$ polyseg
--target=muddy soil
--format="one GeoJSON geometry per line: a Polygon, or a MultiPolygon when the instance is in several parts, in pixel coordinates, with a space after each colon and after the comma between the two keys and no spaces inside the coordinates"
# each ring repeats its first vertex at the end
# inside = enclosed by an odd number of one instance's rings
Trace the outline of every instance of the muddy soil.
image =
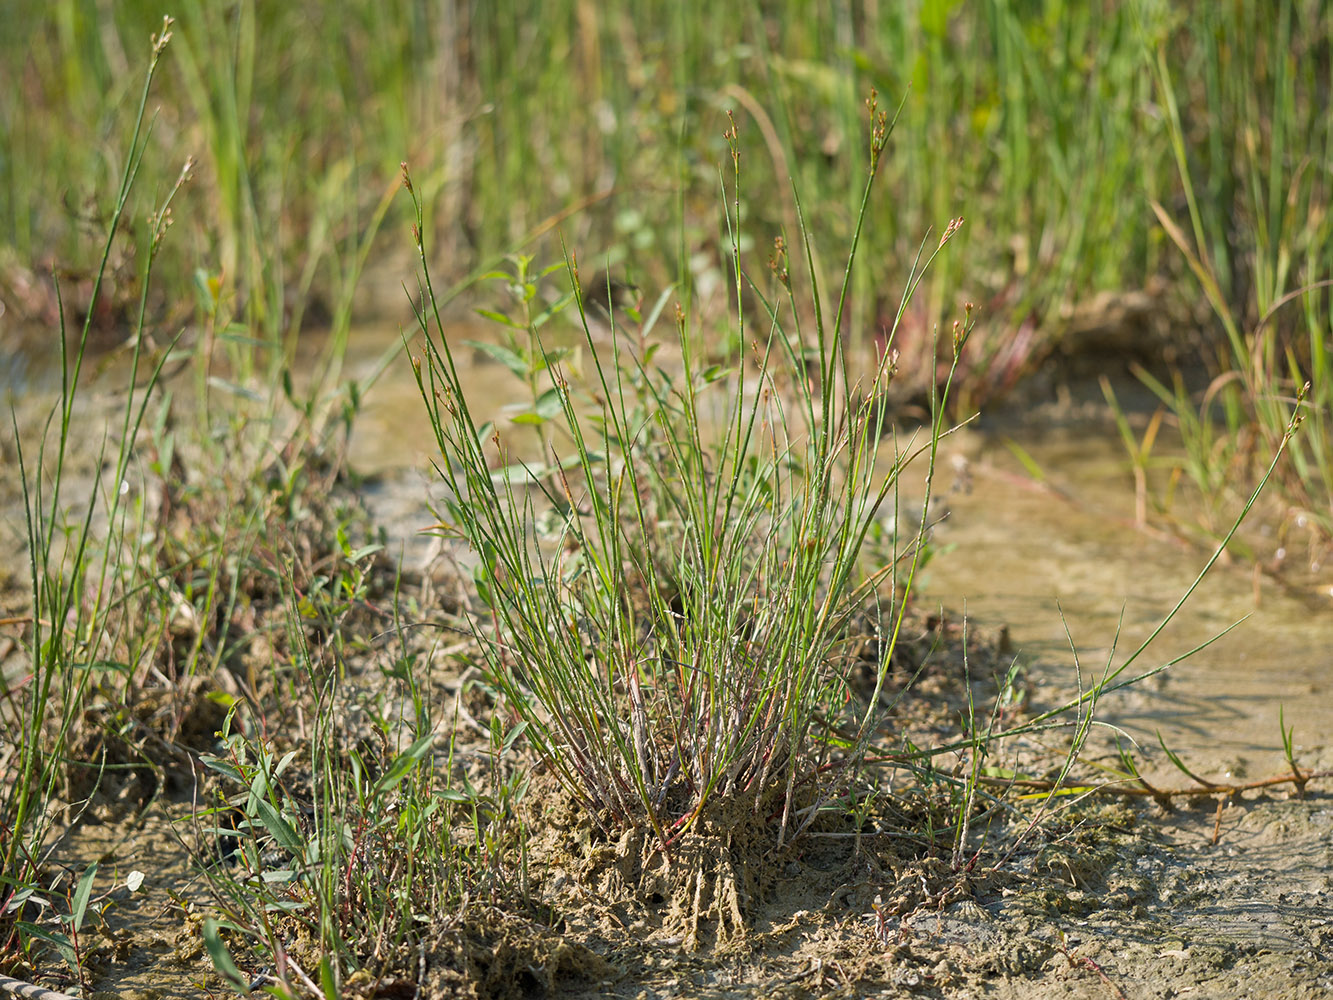
{"type": "MultiPolygon", "coordinates": [[[[668,867],[650,837],[600,833],[539,770],[523,808],[529,873],[524,897],[473,908],[466,919],[443,918],[417,975],[347,983],[347,996],[632,998],[866,996],[979,997],[1323,997],[1333,991],[1333,920],[1328,903],[1333,866],[1333,782],[1315,779],[1298,799],[1291,785],[1185,801],[1173,808],[1104,790],[1046,812],[1016,799],[1022,814],[978,814],[965,850],[955,852],[951,836],[927,837],[930,824],[945,828],[951,817],[907,775],[886,771],[881,802],[858,827],[839,815],[779,849],[773,824],[749,814],[705,827],[668,867]]],[[[108,806],[73,832],[57,856],[70,867],[99,860],[98,920],[85,937],[89,997],[213,997],[227,992],[204,951],[198,928],[210,905],[196,866],[209,848],[190,821],[190,795],[165,795],[140,816],[108,806]],[[147,874],[133,894],[124,881],[134,869],[147,874]]],[[[907,732],[918,745],[955,739],[969,688],[980,704],[989,704],[1013,654],[1005,630],[970,626],[968,673],[963,672],[961,621],[915,616],[897,682],[921,670],[884,732],[887,743],[907,732]]],[[[990,764],[1048,778],[1059,766],[1060,740],[1000,742],[990,764]]],[[[1021,706],[1010,691],[1010,724],[1044,707],[1058,693],[1020,672],[1021,706]]],[[[57,969],[28,970],[45,985],[71,990],[74,984],[57,969]]],[[[1102,744],[1088,749],[1089,764],[1108,753],[1102,744]]],[[[269,970],[242,967],[258,981],[269,970]]]]}
{"type": "MultiPolygon", "coordinates": [[[[1323,997],[1333,992],[1333,909],[1333,801],[1326,782],[1309,784],[1304,801],[1282,790],[1231,796],[1170,809],[1100,793],[1036,821],[995,822],[955,861],[947,841],[931,844],[910,824],[911,793],[896,793],[858,830],[835,824],[776,850],[771,824],[704,829],[670,872],[645,837],[606,838],[576,813],[558,790],[537,780],[527,802],[529,881],[527,902],[477,909],[464,924],[443,926],[432,947],[420,996],[617,998],[869,996],[976,997],[1323,997]]],[[[99,859],[109,876],[101,934],[91,934],[88,967],[92,997],[203,997],[224,990],[205,955],[197,929],[208,904],[194,866],[186,802],[163,803],[140,821],[86,826],[61,854],[75,864],[99,859]],[[148,873],[142,887],[130,895],[123,881],[135,869],[148,873]]],[[[408,996],[405,979],[355,983],[349,996],[408,996]]],[[[940,703],[928,692],[910,713],[922,726],[938,726],[940,703]]]]}
{"type": "Polygon", "coordinates": [[[683,951],[670,939],[635,943],[622,933],[615,978],[558,991],[561,996],[675,997],[921,996],[926,997],[1324,997],[1333,989],[1333,963],[1327,950],[1333,928],[1327,905],[1333,833],[1333,805],[1325,800],[1300,802],[1271,801],[1235,803],[1223,815],[1230,827],[1214,845],[1212,808],[1165,817],[1109,808],[1093,810],[1076,824],[1053,823],[998,871],[959,877],[942,858],[892,864],[881,847],[863,843],[861,853],[809,845],[756,914],[745,942],[701,956],[683,951]]]}
{"type": "MultiPolygon", "coordinates": [[[[879,804],[856,825],[839,815],[779,848],[773,825],[750,816],[707,826],[670,867],[649,838],[600,832],[538,776],[524,802],[529,871],[524,896],[472,909],[464,921],[445,914],[417,975],[347,983],[348,996],[629,998],[867,996],[1046,998],[1063,997],[1321,997],[1333,995],[1333,779],[1319,777],[1298,790],[1291,784],[1177,800],[1170,806],[1107,788],[1043,811],[1035,799],[1011,798],[1017,812],[975,810],[974,825],[963,847],[927,829],[947,827],[952,819],[917,781],[891,768],[883,774],[879,804]]],[[[197,930],[209,904],[196,865],[205,850],[190,821],[192,789],[167,782],[146,810],[114,803],[89,812],[54,856],[70,872],[100,861],[96,911],[84,939],[89,996],[150,998],[225,996],[197,930]],[[145,873],[137,892],[125,885],[131,870],[145,873]]],[[[906,673],[921,672],[884,734],[887,751],[908,731],[918,745],[956,740],[968,693],[988,706],[1015,651],[997,623],[970,632],[968,673],[963,670],[961,620],[922,611],[914,621],[917,651],[935,648],[928,662],[903,664],[906,673]]],[[[421,477],[395,472],[358,488],[374,523],[392,526],[390,550],[405,560],[404,586],[429,588],[424,601],[440,602],[444,584],[426,568],[440,554],[414,534],[423,520],[421,477]]],[[[989,763],[1001,772],[1053,778],[1065,744],[1057,731],[1044,740],[1002,743],[989,763]]],[[[1065,690],[1033,666],[1018,675],[1019,698],[1005,698],[1007,726],[1061,701],[1065,690]]],[[[1092,742],[1070,783],[1091,782],[1113,757],[1106,740],[1092,742]]],[[[66,971],[53,967],[16,971],[51,988],[76,989],[66,971]]],[[[1298,760],[1306,771],[1333,768],[1329,747],[1311,743],[1298,760]]],[[[14,574],[0,577],[7,609],[22,612],[14,574]]],[[[18,548],[22,525],[6,502],[5,543],[18,548]]],[[[16,670],[21,651],[0,635],[0,655],[16,670]]],[[[458,681],[456,673],[432,679],[446,688],[458,681]]],[[[1212,776],[1216,762],[1191,760],[1212,776]]]]}
{"type": "MultiPolygon", "coordinates": [[[[484,929],[453,941],[465,957],[442,958],[424,995],[593,998],[880,996],[1043,998],[1271,997],[1315,999],[1333,994],[1333,913],[1328,905],[1333,861],[1333,799],[1320,793],[1303,801],[1274,797],[1239,797],[1219,812],[1213,804],[1173,812],[1104,804],[1046,824],[997,872],[954,873],[946,858],[916,857],[884,836],[864,835],[858,849],[848,837],[811,836],[774,863],[758,863],[773,879],[760,898],[748,901],[743,925],[725,943],[690,949],[677,928],[662,927],[664,906],[618,899],[608,905],[597,881],[624,861],[612,844],[601,864],[555,864],[534,874],[549,923],[495,910],[484,929]]],[[[92,938],[88,964],[92,998],[205,997],[223,992],[197,936],[203,904],[189,859],[162,818],[155,816],[130,831],[89,830],[72,840],[70,856],[118,868],[121,885],[109,889],[102,933],[92,938]],[[124,874],[137,868],[149,874],[136,894],[123,887],[124,874]]],[[[361,995],[411,995],[370,989],[361,995]]]]}

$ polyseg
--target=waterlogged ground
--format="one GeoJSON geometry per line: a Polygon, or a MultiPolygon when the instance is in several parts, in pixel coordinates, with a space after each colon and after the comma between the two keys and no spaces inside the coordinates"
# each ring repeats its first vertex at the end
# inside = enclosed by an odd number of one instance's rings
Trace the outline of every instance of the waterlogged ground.
{"type": "MultiPolygon", "coordinates": [[[[954,480],[942,495],[935,537],[941,554],[928,568],[924,591],[933,600],[956,605],[963,594],[969,614],[981,621],[1004,621],[1035,676],[1056,690],[1072,694],[1077,684],[1073,646],[1086,684],[1111,662],[1117,667],[1148,638],[1194,581],[1212,551],[1183,543],[1163,517],[1150,518],[1146,530],[1136,527],[1132,481],[1122,447],[1105,422],[1105,406],[1037,406],[1021,418],[983,422],[981,431],[953,443],[954,480]],[[1015,442],[1042,471],[1038,483],[1010,450],[1015,442]]],[[[1179,776],[1159,747],[1159,737],[1206,778],[1218,781],[1253,779],[1285,768],[1279,719],[1293,732],[1297,756],[1308,761],[1327,759],[1333,724],[1333,696],[1326,651],[1333,646],[1333,577],[1326,566],[1310,572],[1299,549],[1300,531],[1293,530],[1289,562],[1280,577],[1251,564],[1218,563],[1151,648],[1125,675],[1147,671],[1222,637],[1153,678],[1106,698],[1098,714],[1139,745],[1136,754],[1149,777],[1179,776]]],[[[1188,500],[1180,500],[1171,513],[1188,527],[1195,514],[1188,500]]],[[[1257,547],[1268,544],[1266,528],[1257,524],[1249,536],[1257,547]]]]}
{"type": "MultiPolygon", "coordinates": [[[[1041,813],[1030,800],[1022,817],[979,819],[960,855],[925,838],[925,801],[904,782],[886,784],[883,799],[858,830],[836,822],[778,850],[772,829],[743,819],[707,828],[671,870],[644,838],[601,836],[540,776],[522,805],[530,860],[527,908],[474,905],[466,921],[443,914],[420,996],[685,997],[1321,997],[1333,994],[1333,779],[1316,778],[1299,794],[1291,783],[1159,801],[1104,792],[1041,813]]],[[[937,549],[907,644],[919,655],[943,638],[890,724],[889,743],[906,728],[920,741],[955,739],[970,684],[962,666],[963,611],[966,607],[972,695],[985,706],[997,695],[993,678],[1019,657],[1022,705],[1007,704],[1010,722],[1061,702],[1079,689],[1066,626],[1079,653],[1085,683],[1101,669],[1124,609],[1116,663],[1150,631],[1203,564],[1199,551],[1135,528],[1128,476],[1104,423],[1066,423],[1067,408],[958,436],[947,443],[934,517],[937,549]],[[1036,485],[1004,444],[1012,435],[1042,468],[1048,486],[1036,485]]],[[[1117,731],[1156,788],[1191,787],[1157,745],[1157,733],[1201,779],[1234,787],[1286,774],[1277,710],[1294,730],[1295,761],[1304,772],[1333,769],[1333,697],[1327,689],[1328,595],[1223,566],[1192,600],[1189,612],[1139,665],[1145,670],[1192,648],[1246,614],[1253,616],[1219,644],[1098,706],[1109,727],[1094,734],[1076,778],[1088,781],[1111,755],[1117,731]]],[[[93,811],[56,854],[60,866],[101,862],[97,892],[106,920],[86,936],[91,996],[148,998],[223,995],[197,932],[208,899],[193,861],[210,849],[189,820],[191,786],[167,781],[145,813],[133,789],[93,811]],[[146,873],[138,892],[124,886],[132,869],[146,873]]],[[[428,439],[402,373],[376,386],[353,444],[352,461],[377,475],[357,491],[405,564],[404,586],[427,586],[437,552],[415,532],[430,521],[421,503],[432,487],[420,470],[428,439]]],[[[1052,778],[1067,739],[1057,731],[1042,742],[999,744],[992,766],[1052,778]]],[[[20,545],[16,484],[6,464],[1,532],[11,552],[20,545]]],[[[348,995],[415,996],[402,980],[352,983],[348,995]]],[[[350,366],[371,364],[386,341],[369,335],[354,343],[350,366]]],[[[475,377],[500,399],[509,375],[479,361],[475,377]]],[[[49,987],[73,988],[56,967],[26,973],[49,987]]],[[[8,574],[0,604],[18,607],[17,575],[8,574]]],[[[11,644],[0,649],[11,680],[22,656],[11,644]]],[[[457,690],[456,664],[432,682],[457,690]]]]}

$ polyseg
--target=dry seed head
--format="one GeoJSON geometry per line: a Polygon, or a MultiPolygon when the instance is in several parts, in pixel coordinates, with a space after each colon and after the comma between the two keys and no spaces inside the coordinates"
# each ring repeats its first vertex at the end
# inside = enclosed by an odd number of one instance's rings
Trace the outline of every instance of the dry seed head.
{"type": "Polygon", "coordinates": [[[886,113],[878,109],[876,89],[872,87],[866,103],[871,122],[870,165],[872,175],[877,171],[880,155],[887,143],[888,135],[888,125],[886,113]]]}
{"type": "Polygon", "coordinates": [[[170,40],[172,34],[170,30],[171,26],[174,22],[174,18],[164,15],[162,31],[160,34],[154,34],[150,36],[153,48],[153,55],[154,59],[160,56],[163,51],[170,40]]]}
{"type": "Polygon", "coordinates": [[[149,252],[151,257],[155,257],[159,250],[164,237],[173,222],[171,210],[168,205],[160,215],[151,213],[148,218],[148,222],[151,235],[149,252]]]}
{"type": "Polygon", "coordinates": [[[1304,405],[1311,388],[1311,383],[1307,380],[1297,392],[1296,403],[1291,417],[1289,421],[1285,437],[1289,439],[1299,428],[1305,417],[1304,405]]]}
{"type": "Polygon", "coordinates": [[[960,216],[955,219],[951,219],[943,233],[940,240],[939,247],[942,248],[945,244],[961,227],[965,219],[960,216]]]}
{"type": "Polygon", "coordinates": [[[400,168],[403,186],[409,193],[413,193],[414,189],[411,180],[408,164],[405,160],[400,162],[400,168]]]}
{"type": "Polygon", "coordinates": [[[785,241],[781,235],[774,238],[774,252],[769,261],[770,268],[779,282],[786,287],[790,287],[790,282],[785,241]]]}

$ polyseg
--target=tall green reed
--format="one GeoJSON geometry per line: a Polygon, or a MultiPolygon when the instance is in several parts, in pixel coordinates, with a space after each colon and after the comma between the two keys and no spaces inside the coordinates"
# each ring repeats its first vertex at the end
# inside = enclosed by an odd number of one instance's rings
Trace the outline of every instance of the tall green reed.
{"type": "Polygon", "coordinates": [[[1290,509],[1279,530],[1286,536],[1294,519],[1319,523],[1326,538],[1333,530],[1333,465],[1327,444],[1333,391],[1327,348],[1331,317],[1328,288],[1333,270],[1330,242],[1330,183],[1324,163],[1333,142],[1324,84],[1313,56],[1330,48],[1327,12],[1315,5],[1284,0],[1276,6],[1241,4],[1226,12],[1210,8],[1200,21],[1178,24],[1166,19],[1146,24],[1148,53],[1183,196],[1183,213],[1152,202],[1157,221],[1184,258],[1225,336],[1215,367],[1220,373],[1199,401],[1145,373],[1145,381],[1175,413],[1188,450],[1187,469],[1205,497],[1240,502],[1226,486],[1239,471],[1242,490],[1257,478],[1261,458],[1289,440],[1288,428],[1304,391],[1308,394],[1304,434],[1289,444],[1290,465],[1274,478],[1290,509]],[[1193,117],[1205,111],[1210,125],[1201,135],[1193,117]],[[1170,53],[1184,50],[1188,61],[1178,70],[1170,53]]]}
{"type": "MultiPolygon", "coordinates": [[[[755,124],[748,160],[747,227],[798,229],[787,175],[819,210],[804,221],[816,246],[848,246],[857,218],[854,147],[859,95],[869,86],[907,97],[897,153],[884,174],[897,197],[866,228],[843,322],[862,343],[883,337],[896,310],[886,277],[909,269],[918,235],[960,198],[988,224],[958,234],[959,261],[940,260],[895,333],[903,358],[925,357],[955,289],[982,305],[954,400],[960,411],[1009,386],[1053,349],[1065,305],[1104,289],[1136,288],[1179,265],[1143,202],[1150,198],[1180,220],[1194,201],[1189,230],[1233,309],[1268,347],[1257,363],[1279,380],[1290,379],[1288,347],[1303,370],[1324,366],[1324,305],[1317,294],[1301,295],[1255,326],[1283,296],[1321,281],[1325,185],[1319,152],[1329,145],[1318,96],[1319,47],[1328,45],[1328,12],[1312,1],[1215,5],[1188,22],[1164,4],[948,5],[805,8],[778,16],[754,2],[726,12],[693,11],[648,0],[442,8],[432,16],[408,1],[315,11],[239,0],[224,5],[186,4],[161,112],[163,124],[201,149],[200,183],[184,195],[194,238],[170,279],[199,276],[199,325],[215,327],[228,370],[289,368],[298,331],[327,318],[345,338],[343,319],[382,222],[400,218],[386,195],[401,155],[439,165],[416,179],[437,251],[460,278],[563,215],[568,238],[647,286],[678,278],[699,296],[728,281],[730,247],[716,234],[714,178],[700,167],[725,151],[706,122],[728,106],[755,124]],[[1176,108],[1163,96],[1159,67],[1175,82],[1176,108]],[[1198,182],[1187,192],[1178,163],[1187,162],[1198,182]],[[1307,308],[1308,330],[1290,320],[1307,308]],[[1154,57],[1143,60],[1144,28],[1154,57]]],[[[155,15],[137,0],[93,13],[73,2],[0,11],[0,117],[11,154],[0,158],[0,209],[21,265],[52,244],[76,261],[79,234],[68,213],[118,165],[104,138],[126,120],[124,39],[155,15]],[[24,114],[34,104],[60,114],[24,114]]],[[[1291,454],[1300,475],[1328,478],[1320,425],[1291,454]]],[[[1233,337],[1219,362],[1240,375],[1233,337]]],[[[1280,429],[1280,412],[1269,406],[1267,444],[1280,429]]],[[[540,240],[527,251],[549,259],[559,248],[540,240]]],[[[713,297],[713,316],[726,311],[724,293],[713,297]]]]}
{"type": "MultiPolygon", "coordinates": [[[[1174,187],[1169,147],[1152,113],[1152,79],[1143,69],[1130,5],[1057,4],[1042,12],[1012,4],[805,8],[778,16],[757,2],[709,13],[656,2],[446,5],[430,15],[419,5],[354,3],[322,10],[237,1],[184,6],[162,121],[200,148],[200,184],[186,214],[197,229],[179,277],[199,273],[218,287],[222,310],[269,343],[273,365],[321,300],[332,307],[356,280],[358,250],[374,238],[380,198],[401,155],[439,165],[414,179],[432,223],[431,244],[459,278],[564,211],[569,240],[652,285],[678,277],[699,292],[728,278],[730,249],[717,233],[711,162],[725,151],[707,122],[729,106],[754,123],[748,166],[747,226],[797,228],[787,177],[821,210],[805,220],[816,246],[847,246],[857,221],[857,97],[870,86],[907,97],[898,152],[884,174],[897,197],[867,227],[844,321],[857,338],[883,336],[895,312],[890,277],[910,268],[918,236],[962,198],[988,226],[957,235],[971,267],[940,260],[896,334],[904,357],[930,354],[931,332],[958,287],[984,306],[968,350],[969,396],[1001,390],[1050,347],[1062,303],[1100,289],[1138,286],[1164,261],[1159,239],[1131,191],[1167,200],[1174,187]]],[[[58,200],[43,199],[26,178],[41,176],[74,193],[93,186],[110,159],[100,138],[119,121],[124,38],[149,12],[135,0],[91,15],[74,3],[6,11],[0,43],[15,46],[0,63],[15,85],[0,90],[14,158],[0,163],[0,216],[10,219],[21,259],[70,229],[58,200]],[[61,115],[23,116],[25,92],[61,115]]],[[[550,241],[530,251],[548,259],[559,252],[550,241]]]]}
{"type": "MultiPolygon", "coordinates": [[[[216,317],[220,376],[240,380],[254,370],[267,377],[292,362],[297,335],[305,326],[332,326],[340,337],[370,248],[392,201],[401,149],[423,147],[443,163],[458,155],[443,124],[422,141],[405,129],[435,115],[441,121],[457,118],[458,91],[409,86],[424,40],[446,49],[447,31],[423,32],[419,12],[409,4],[320,12],[240,1],[226,4],[185,4],[176,26],[177,40],[161,69],[167,86],[159,88],[155,143],[191,146],[199,162],[198,181],[177,206],[186,234],[180,252],[163,262],[163,287],[183,290],[194,281],[200,290],[193,317],[201,328],[216,317]]],[[[94,206],[96,192],[114,183],[122,167],[110,137],[129,132],[133,112],[125,56],[128,40],[149,29],[160,12],[136,0],[108,8],[65,2],[40,7],[8,6],[0,13],[0,123],[6,142],[0,161],[0,219],[16,254],[0,258],[0,281],[11,266],[41,271],[55,260],[75,275],[97,270],[85,253],[87,229],[105,227],[94,206]]],[[[149,311],[181,323],[192,316],[189,297],[156,294],[149,311]]],[[[165,188],[173,180],[162,166],[169,156],[152,152],[141,165],[145,185],[165,188]]],[[[115,274],[114,305],[136,286],[129,265],[115,274]]]]}

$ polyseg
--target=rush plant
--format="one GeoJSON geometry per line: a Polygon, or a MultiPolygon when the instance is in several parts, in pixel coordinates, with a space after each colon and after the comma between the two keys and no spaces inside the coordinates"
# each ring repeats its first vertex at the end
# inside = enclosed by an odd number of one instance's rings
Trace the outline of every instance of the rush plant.
{"type": "MultiPolygon", "coordinates": [[[[838,335],[856,256],[854,238],[832,321],[819,311],[818,279],[804,223],[800,237],[813,293],[814,331],[801,331],[785,240],[774,240],[772,300],[766,299],[740,263],[740,152],[734,123],[726,132],[733,164],[723,186],[734,280],[764,302],[767,321],[757,330],[739,305],[728,342],[742,345],[724,366],[703,367],[701,335],[679,304],[670,348],[649,335],[665,304],[663,299],[633,338],[621,316],[610,348],[599,350],[584,322],[589,361],[582,388],[570,368],[553,360],[541,366],[549,382],[552,451],[529,461],[516,460],[501,429],[478,423],[434,302],[420,201],[404,164],[404,183],[416,206],[425,308],[417,315],[425,348],[415,367],[437,444],[436,470],[454,493],[442,504],[440,529],[465,541],[476,557],[475,578],[482,605],[471,618],[492,681],[538,754],[599,823],[608,828],[648,827],[666,850],[702,818],[737,803],[776,820],[779,843],[814,815],[814,805],[860,757],[876,722],[872,712],[849,719],[847,629],[854,616],[867,611],[881,635],[875,706],[928,528],[924,512],[915,536],[896,540],[882,565],[866,565],[867,538],[898,514],[903,471],[912,457],[924,456],[927,502],[951,371],[921,442],[887,437],[881,395],[895,371],[895,355],[888,350],[858,379],[838,335]]],[[[872,98],[869,164],[856,233],[859,238],[892,124],[872,98]]],[[[962,224],[951,221],[933,250],[919,252],[900,299],[900,318],[926,269],[962,224]]],[[[568,258],[568,274],[580,316],[585,302],[576,259],[568,258]]],[[[952,343],[955,366],[968,328],[959,322],[952,343]]],[[[550,352],[534,327],[533,350],[550,352]]]]}

